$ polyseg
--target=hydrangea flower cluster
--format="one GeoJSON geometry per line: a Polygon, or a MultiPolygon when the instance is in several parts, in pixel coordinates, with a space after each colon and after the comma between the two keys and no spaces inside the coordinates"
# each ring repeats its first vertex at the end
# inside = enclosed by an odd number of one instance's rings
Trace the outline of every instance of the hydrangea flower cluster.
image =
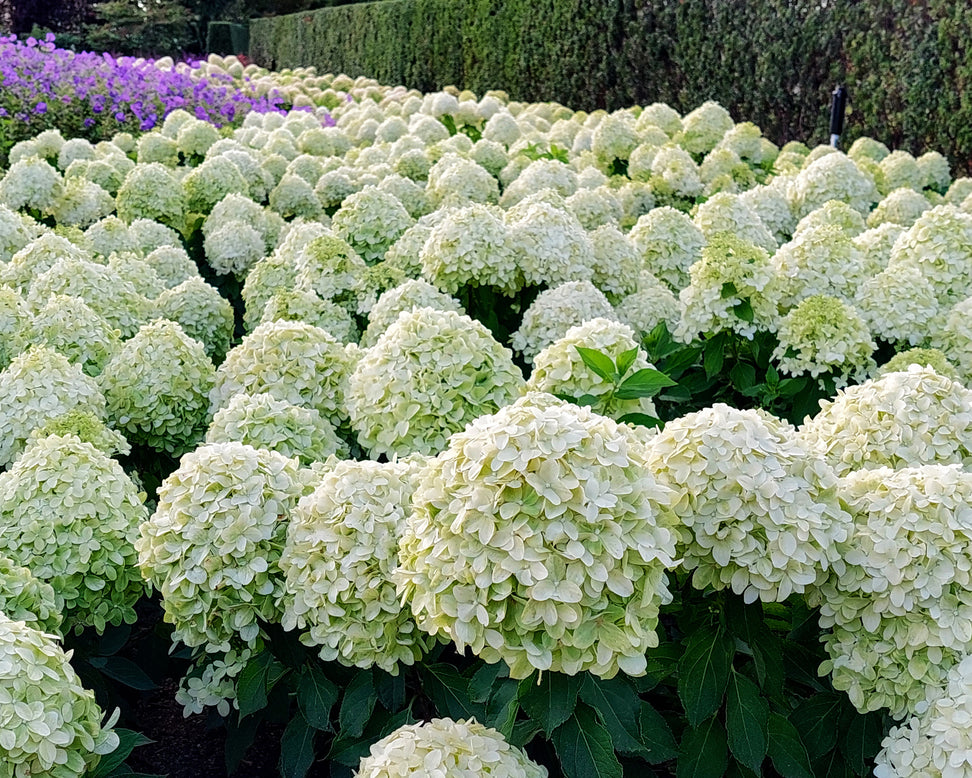
{"type": "Polygon", "coordinates": [[[398,318],[400,313],[418,308],[431,308],[444,311],[453,311],[460,314],[464,312],[458,301],[421,279],[413,279],[386,291],[381,295],[369,313],[367,330],[361,335],[360,345],[364,348],[368,348],[376,343],[378,339],[398,318]]]}
{"type": "Polygon", "coordinates": [[[401,605],[393,578],[398,566],[398,547],[410,508],[417,464],[402,462],[383,464],[367,462],[340,462],[325,472],[311,494],[302,498],[292,516],[279,565],[286,577],[282,623],[285,629],[302,628],[302,643],[320,647],[320,658],[358,667],[376,666],[397,675],[399,663],[412,665],[434,641],[418,629],[408,608],[401,605]]]}
{"type": "Polygon", "coordinates": [[[835,629],[823,639],[829,658],[820,671],[832,673],[834,688],[846,690],[853,704],[862,711],[888,707],[896,718],[916,712],[929,687],[940,686],[947,672],[965,653],[972,633],[972,579],[972,531],[965,517],[972,494],[972,475],[957,465],[927,465],[896,470],[882,468],[853,472],[842,479],[839,494],[855,518],[842,564],[820,589],[821,626],[835,629]]]}
{"type": "Polygon", "coordinates": [[[0,553],[30,568],[35,577],[52,585],[58,606],[71,628],[80,632],[84,626],[93,626],[102,633],[107,624],[135,623],[134,605],[146,589],[135,567],[134,539],[139,525],[149,514],[143,503],[144,498],[116,461],[76,436],[51,436],[35,441],[0,479],[0,553]]]}
{"type": "Polygon", "coordinates": [[[649,444],[648,468],[660,481],[674,490],[673,509],[680,516],[683,528],[679,549],[685,568],[692,570],[695,587],[730,588],[749,602],[759,599],[769,602],[785,600],[792,592],[803,592],[823,581],[826,571],[840,560],[840,546],[847,538],[849,518],[837,500],[837,476],[830,466],[797,437],[794,427],[760,410],[736,410],[721,404],[671,421],[649,444]]]}
{"type": "Polygon", "coordinates": [[[456,312],[419,308],[401,313],[396,321],[361,358],[350,378],[347,402],[351,423],[360,443],[372,456],[397,454],[402,456],[413,453],[434,454],[443,449],[449,436],[477,417],[491,413],[513,401],[521,393],[524,383],[520,370],[513,364],[511,352],[498,344],[482,324],[456,312]]]}
{"type": "Polygon", "coordinates": [[[489,662],[506,661],[512,678],[526,678],[534,669],[575,674],[587,670],[606,679],[621,671],[636,677],[646,671],[645,649],[657,644],[656,628],[660,606],[670,600],[665,571],[674,565],[678,518],[671,508],[672,490],[656,482],[647,466],[647,452],[639,437],[614,421],[542,393],[531,393],[491,416],[482,416],[451,438],[449,448],[422,469],[401,546],[397,582],[422,630],[445,637],[489,662]]]}
{"type": "Polygon", "coordinates": [[[923,275],[933,287],[941,305],[951,305],[967,297],[972,291],[972,215],[967,214],[950,205],[941,205],[924,212],[905,233],[895,242],[891,253],[889,267],[893,269],[906,265],[917,266],[923,275]]]}
{"type": "Polygon", "coordinates": [[[960,383],[939,374],[929,367],[910,365],[905,372],[888,373],[877,379],[841,390],[833,401],[822,401],[820,412],[800,427],[799,434],[809,445],[822,454],[841,476],[856,470],[884,467],[899,468],[924,464],[967,464],[972,461],[972,393],[960,383]]]}
{"type": "Polygon", "coordinates": [[[631,372],[651,367],[646,354],[635,340],[634,332],[626,325],[610,319],[596,318],[571,328],[564,337],[543,349],[535,358],[532,372],[526,386],[528,391],[537,391],[576,399],[588,394],[597,400],[589,405],[595,412],[616,419],[630,412],[656,416],[655,407],[649,398],[626,400],[614,397],[614,384],[597,375],[581,358],[578,347],[593,349],[609,356],[616,362],[622,353],[635,349],[636,355],[629,368],[631,372]]]}
{"type": "Polygon", "coordinates": [[[136,546],[140,571],[162,596],[166,621],[174,625],[173,639],[212,653],[229,653],[234,637],[253,647],[261,635],[258,620],[279,621],[278,597],[282,594],[282,579],[277,566],[286,533],[287,518],[305,489],[296,461],[277,453],[234,442],[207,444],[184,456],[178,468],[161,484],[156,512],[140,525],[136,546]]]}
{"type": "Polygon", "coordinates": [[[96,767],[103,756],[115,750],[119,742],[118,735],[111,731],[116,716],[102,724],[102,712],[95,700],[94,693],[84,688],[69,661],[69,657],[51,636],[22,621],[15,621],[0,613],[0,757],[7,775],[41,775],[53,778],[80,778],[96,767]]]}
{"type": "Polygon", "coordinates": [[[277,452],[288,458],[296,458],[305,466],[325,460],[332,455],[348,456],[347,445],[337,437],[333,426],[314,409],[297,406],[264,393],[254,395],[240,394],[232,398],[226,406],[217,411],[206,433],[206,443],[237,442],[277,452]]]}
{"type": "Polygon", "coordinates": [[[460,775],[495,776],[499,778],[546,778],[547,770],[531,761],[522,750],[510,745],[499,732],[478,723],[473,719],[456,721],[446,718],[419,724],[405,724],[371,746],[369,756],[362,758],[355,778],[432,778],[444,775],[460,775]]]}
{"type": "Polygon", "coordinates": [[[778,323],[780,295],[778,278],[768,255],[764,249],[740,240],[730,233],[717,233],[702,250],[702,258],[690,267],[691,283],[680,292],[681,318],[675,336],[686,342],[700,334],[728,329],[751,340],[757,329],[775,331],[778,323]]]}
{"type": "Polygon", "coordinates": [[[512,349],[521,353],[526,361],[530,363],[540,351],[565,335],[570,328],[595,318],[617,319],[614,309],[604,294],[589,281],[572,281],[541,292],[524,313],[520,328],[512,335],[512,349]]]}
{"type": "Polygon", "coordinates": [[[158,450],[178,454],[190,449],[200,440],[209,420],[209,393],[214,383],[215,370],[201,343],[188,336],[177,323],[164,319],[159,319],[142,327],[134,337],[124,343],[102,372],[100,379],[107,405],[107,412],[114,426],[125,433],[134,442],[142,443],[158,450]]]}
{"type": "Polygon", "coordinates": [[[784,316],[780,322],[777,335],[780,342],[772,354],[781,371],[792,376],[807,373],[813,377],[829,372],[834,374],[838,384],[845,384],[848,379],[863,380],[875,366],[872,355],[877,347],[864,320],[854,307],[837,298],[824,295],[815,295],[806,298],[784,316]]]}
{"type": "Polygon", "coordinates": [[[779,276],[782,294],[781,305],[788,310],[808,297],[815,295],[828,295],[851,301],[862,279],[862,258],[847,233],[835,225],[826,224],[798,230],[792,240],[780,247],[772,257],[772,262],[779,276]]]}
{"type": "Polygon", "coordinates": [[[37,579],[28,568],[14,562],[6,556],[0,555],[0,614],[12,621],[21,621],[42,632],[58,634],[63,619],[53,587],[49,583],[37,579]]]}

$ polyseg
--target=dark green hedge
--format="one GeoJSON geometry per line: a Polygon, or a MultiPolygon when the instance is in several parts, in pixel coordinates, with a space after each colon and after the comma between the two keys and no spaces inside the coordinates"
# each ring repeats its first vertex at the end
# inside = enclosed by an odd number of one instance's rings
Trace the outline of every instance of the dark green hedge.
{"type": "Polygon", "coordinates": [[[848,142],[862,133],[916,153],[931,147],[946,154],[958,170],[968,171],[972,150],[972,5],[944,0],[522,0],[384,0],[251,22],[251,55],[258,63],[277,68],[315,64],[320,71],[372,76],[382,82],[432,90],[450,84],[474,90],[502,89],[521,101],[555,100],[576,109],[613,108],[662,100],[684,112],[709,99],[719,100],[739,120],[755,120],[773,140],[806,139],[823,142],[828,138],[829,93],[838,82],[848,85],[852,111],[845,137],[848,142]]]}

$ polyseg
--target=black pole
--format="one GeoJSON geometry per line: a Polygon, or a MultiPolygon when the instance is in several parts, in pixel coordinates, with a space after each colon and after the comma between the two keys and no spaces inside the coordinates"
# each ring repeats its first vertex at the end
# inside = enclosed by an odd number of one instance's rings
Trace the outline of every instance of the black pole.
{"type": "Polygon", "coordinates": [[[830,135],[831,147],[832,145],[835,149],[838,145],[839,138],[843,131],[847,98],[847,90],[842,84],[834,89],[832,96],[830,123],[830,135]]]}

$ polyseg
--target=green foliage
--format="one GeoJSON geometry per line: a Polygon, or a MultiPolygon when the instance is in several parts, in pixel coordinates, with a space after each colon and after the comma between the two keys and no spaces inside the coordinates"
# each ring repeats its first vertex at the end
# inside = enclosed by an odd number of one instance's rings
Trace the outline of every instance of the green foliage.
{"type": "Polygon", "coordinates": [[[250,54],[255,61],[272,68],[316,65],[323,71],[351,73],[429,91],[450,83],[479,92],[503,88],[516,100],[555,100],[578,109],[609,108],[662,101],[683,112],[714,98],[736,117],[761,117],[762,131],[778,144],[796,137],[827,141],[830,92],[838,82],[848,86],[851,108],[842,144],[865,134],[916,154],[930,147],[942,152],[958,167],[966,171],[972,154],[972,98],[967,86],[972,78],[972,6],[943,0],[871,0],[865,3],[823,3],[770,0],[742,3],[687,0],[677,3],[651,3],[641,0],[618,3],[577,3],[570,0],[514,0],[500,4],[481,0],[395,0],[306,11],[306,2],[292,15],[252,21],[250,54]]]}
{"type": "Polygon", "coordinates": [[[193,25],[196,18],[184,4],[165,0],[109,0],[93,5],[96,23],[87,27],[84,45],[95,50],[103,50],[118,54],[145,56],[179,52],[195,47],[195,35],[193,25]]]}

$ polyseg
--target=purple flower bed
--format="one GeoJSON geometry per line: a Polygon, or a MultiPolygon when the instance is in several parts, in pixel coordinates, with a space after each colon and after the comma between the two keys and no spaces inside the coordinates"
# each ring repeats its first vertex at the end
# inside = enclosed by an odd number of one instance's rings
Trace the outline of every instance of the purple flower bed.
{"type": "Polygon", "coordinates": [[[247,113],[280,111],[288,107],[281,95],[257,96],[244,91],[228,76],[190,74],[183,69],[159,69],[152,61],[87,52],[78,53],[56,47],[50,34],[46,40],[28,39],[22,42],[14,36],[0,37],[0,160],[14,143],[36,135],[46,129],[58,128],[65,137],[83,137],[94,142],[110,138],[118,132],[141,133],[155,127],[173,110],[181,108],[216,125],[239,124],[247,113]]]}

